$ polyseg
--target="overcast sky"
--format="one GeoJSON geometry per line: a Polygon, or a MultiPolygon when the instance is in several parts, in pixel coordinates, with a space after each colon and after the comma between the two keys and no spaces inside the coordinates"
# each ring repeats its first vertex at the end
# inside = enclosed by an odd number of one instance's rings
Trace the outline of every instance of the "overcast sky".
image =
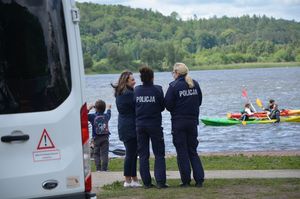
{"type": "Polygon", "coordinates": [[[265,15],[269,17],[273,17],[277,19],[282,18],[282,19],[293,20],[300,22],[300,0],[75,0],[81,2],[91,2],[101,4],[108,4],[129,6],[133,8],[141,8],[152,9],[153,11],[157,11],[167,16],[174,11],[178,13],[182,19],[191,19],[195,14],[199,18],[210,18],[214,16],[221,17],[225,15],[229,17],[237,17],[245,15],[249,15],[252,16],[253,14],[260,15],[260,16],[265,15]]]}

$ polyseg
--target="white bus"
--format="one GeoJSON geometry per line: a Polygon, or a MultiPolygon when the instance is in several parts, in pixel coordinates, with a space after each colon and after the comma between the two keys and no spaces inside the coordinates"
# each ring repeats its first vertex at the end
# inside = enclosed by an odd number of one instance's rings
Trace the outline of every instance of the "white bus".
{"type": "Polygon", "coordinates": [[[89,148],[88,143],[89,137],[87,115],[84,92],[84,72],[79,29],[79,13],[74,0],[0,0],[0,138],[0,199],[25,198],[45,198],[49,199],[56,198],[96,198],[96,194],[92,193],[91,176],[89,157],[89,148]]]}

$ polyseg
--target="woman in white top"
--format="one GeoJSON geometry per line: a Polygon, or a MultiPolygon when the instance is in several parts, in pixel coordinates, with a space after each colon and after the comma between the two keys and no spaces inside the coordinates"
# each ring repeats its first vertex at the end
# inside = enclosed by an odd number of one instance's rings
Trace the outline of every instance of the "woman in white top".
{"type": "Polygon", "coordinates": [[[250,119],[248,118],[254,114],[254,111],[251,109],[250,104],[251,103],[246,103],[245,106],[244,110],[242,112],[241,120],[244,121],[250,119]]]}

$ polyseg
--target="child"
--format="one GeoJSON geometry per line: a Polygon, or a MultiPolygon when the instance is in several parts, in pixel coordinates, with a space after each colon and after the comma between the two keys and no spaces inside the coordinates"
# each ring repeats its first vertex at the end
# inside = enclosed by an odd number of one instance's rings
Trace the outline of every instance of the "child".
{"type": "Polygon", "coordinates": [[[252,116],[254,113],[251,108],[250,105],[250,103],[246,103],[244,109],[241,113],[242,113],[241,118],[242,121],[245,121],[249,119],[249,116],[252,116]]]}
{"type": "Polygon", "coordinates": [[[92,142],[94,146],[94,156],[96,168],[97,172],[103,171],[107,171],[108,167],[108,163],[109,141],[109,135],[110,133],[108,127],[108,121],[110,120],[111,116],[111,105],[108,105],[108,109],[106,113],[104,113],[106,108],[106,103],[102,100],[97,100],[94,105],[89,105],[88,107],[88,111],[89,111],[93,108],[95,108],[95,113],[89,113],[88,115],[88,119],[89,121],[92,125],[92,142]]]}

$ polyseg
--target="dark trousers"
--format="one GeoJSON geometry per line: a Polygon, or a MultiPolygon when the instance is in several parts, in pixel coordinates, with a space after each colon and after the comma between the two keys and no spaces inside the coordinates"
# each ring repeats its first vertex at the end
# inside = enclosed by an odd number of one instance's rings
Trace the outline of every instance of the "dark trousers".
{"type": "Polygon", "coordinates": [[[278,110],[272,110],[269,116],[271,120],[272,119],[276,119],[276,122],[280,122],[280,111],[278,110]]]}
{"type": "Polygon", "coordinates": [[[109,135],[100,135],[102,136],[97,135],[94,139],[94,158],[97,171],[107,171],[108,167],[108,161],[109,143],[109,135]]]}
{"type": "Polygon", "coordinates": [[[249,120],[249,116],[245,113],[243,113],[241,117],[242,122],[243,121],[245,121],[249,120]]]}
{"type": "Polygon", "coordinates": [[[201,184],[204,180],[204,172],[202,164],[197,152],[198,141],[197,138],[198,135],[197,124],[195,121],[183,120],[178,121],[172,121],[172,127],[173,143],[176,149],[177,153],[177,161],[180,174],[182,183],[185,184],[189,184],[191,180],[191,166],[193,170],[193,177],[197,184],[201,184]]]}
{"type": "Polygon", "coordinates": [[[137,175],[137,140],[138,139],[134,138],[129,140],[125,142],[124,141],[125,150],[126,148],[126,153],[124,161],[124,176],[136,177],[137,175]]]}
{"type": "Polygon", "coordinates": [[[144,185],[147,186],[151,185],[151,177],[149,165],[149,159],[150,155],[149,148],[149,143],[151,139],[152,149],[155,157],[154,172],[155,179],[157,184],[162,185],[166,184],[166,174],[165,151],[165,146],[164,141],[163,132],[161,127],[152,128],[144,127],[137,127],[138,147],[138,153],[140,161],[140,174],[144,185]]]}

